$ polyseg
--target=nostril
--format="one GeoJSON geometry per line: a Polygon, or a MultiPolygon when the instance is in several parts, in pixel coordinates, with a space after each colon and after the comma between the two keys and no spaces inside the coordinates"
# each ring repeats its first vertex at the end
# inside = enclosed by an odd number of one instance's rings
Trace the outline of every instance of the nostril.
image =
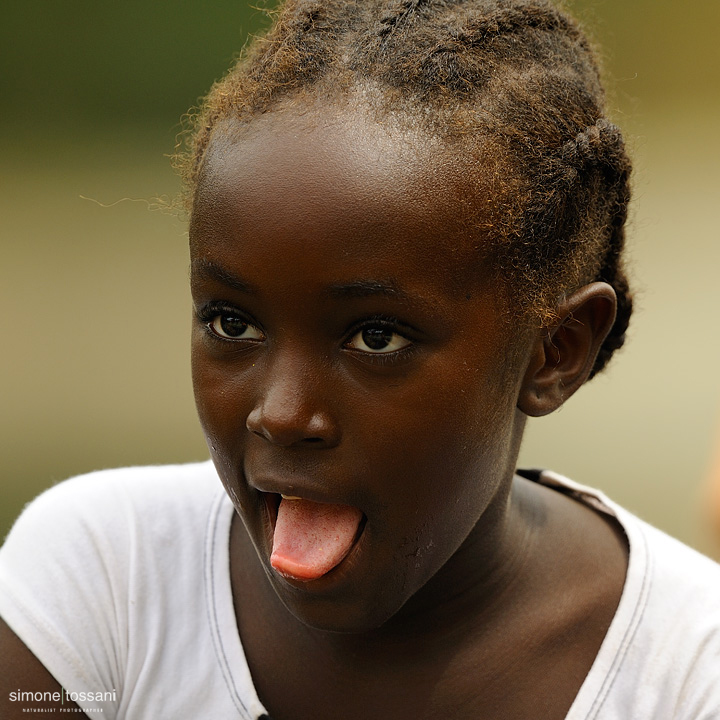
{"type": "Polygon", "coordinates": [[[308,447],[332,446],[336,441],[338,434],[338,429],[330,418],[320,413],[311,414],[304,412],[302,407],[295,408],[287,404],[282,405],[278,403],[272,404],[266,401],[260,404],[250,412],[246,419],[245,425],[248,431],[258,437],[280,446],[289,446],[298,445],[308,447]]]}

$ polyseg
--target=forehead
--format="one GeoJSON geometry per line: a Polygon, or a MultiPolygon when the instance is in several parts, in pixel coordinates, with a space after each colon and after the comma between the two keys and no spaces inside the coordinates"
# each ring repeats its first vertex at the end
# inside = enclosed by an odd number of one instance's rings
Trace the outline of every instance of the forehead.
{"type": "Polygon", "coordinates": [[[495,158],[490,156],[471,162],[422,131],[408,131],[391,122],[378,123],[359,112],[272,112],[245,125],[227,123],[217,128],[205,158],[193,206],[190,232],[192,253],[214,253],[249,247],[252,242],[270,252],[274,245],[285,256],[315,254],[327,260],[372,258],[378,263],[403,265],[426,273],[431,268],[453,285],[464,286],[483,273],[482,252],[487,243],[489,219],[498,203],[492,192],[495,158]]]}

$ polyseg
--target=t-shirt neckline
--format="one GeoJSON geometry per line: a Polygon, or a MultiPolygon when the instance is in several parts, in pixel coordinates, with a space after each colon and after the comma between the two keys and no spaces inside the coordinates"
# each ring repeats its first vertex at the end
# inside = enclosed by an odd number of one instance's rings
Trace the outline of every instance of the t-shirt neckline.
{"type": "Polygon", "coordinates": [[[212,505],[206,534],[205,577],[206,605],[215,654],[229,694],[240,716],[245,720],[255,720],[268,714],[258,697],[243,648],[235,616],[230,575],[230,532],[234,509],[225,491],[221,487],[212,505]],[[235,632],[229,632],[227,628],[234,628],[235,632]]]}
{"type": "Polygon", "coordinates": [[[629,549],[628,565],[620,602],[596,657],[567,715],[565,720],[593,720],[597,718],[620,673],[622,665],[640,624],[649,597],[652,559],[648,549],[646,536],[636,518],[600,491],[580,484],[553,471],[542,470],[533,479],[547,487],[569,494],[592,509],[615,518],[626,535],[629,549]]]}

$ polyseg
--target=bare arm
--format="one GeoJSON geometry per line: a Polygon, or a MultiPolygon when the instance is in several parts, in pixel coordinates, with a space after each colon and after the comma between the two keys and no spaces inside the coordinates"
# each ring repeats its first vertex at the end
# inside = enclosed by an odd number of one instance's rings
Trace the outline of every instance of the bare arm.
{"type": "MultiPolygon", "coordinates": [[[[53,709],[57,712],[62,708],[79,708],[74,702],[62,697],[62,687],[36,657],[8,626],[0,617],[0,717],[4,720],[14,720],[28,717],[27,712],[23,712],[24,708],[53,709]],[[21,692],[41,693],[46,700],[22,700],[21,692]]],[[[75,712],[72,717],[88,719],[87,714],[75,712]]]]}

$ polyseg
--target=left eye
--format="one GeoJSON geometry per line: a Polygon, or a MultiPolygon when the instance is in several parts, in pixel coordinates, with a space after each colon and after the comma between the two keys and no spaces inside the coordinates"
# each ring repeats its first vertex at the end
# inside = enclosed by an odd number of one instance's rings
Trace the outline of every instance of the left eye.
{"type": "Polygon", "coordinates": [[[411,345],[411,341],[394,331],[389,327],[379,325],[374,326],[367,326],[355,334],[348,342],[346,346],[352,349],[375,354],[391,353],[402,349],[411,345]]]}
{"type": "Polygon", "coordinates": [[[216,335],[224,339],[241,340],[265,340],[264,335],[259,329],[242,318],[231,314],[218,314],[208,322],[209,329],[216,335]]]}

